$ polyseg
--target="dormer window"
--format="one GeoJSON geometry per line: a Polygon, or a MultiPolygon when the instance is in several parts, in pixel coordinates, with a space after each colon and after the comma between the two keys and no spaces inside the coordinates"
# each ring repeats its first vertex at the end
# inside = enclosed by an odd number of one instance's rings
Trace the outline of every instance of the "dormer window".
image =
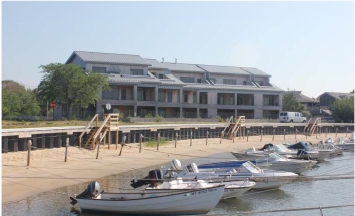
{"type": "Polygon", "coordinates": [[[92,68],[92,72],[102,73],[106,73],[106,67],[99,67],[93,66],[92,68]]]}
{"type": "Polygon", "coordinates": [[[132,75],[143,75],[144,73],[143,69],[130,69],[131,76],[132,75]]]}
{"type": "Polygon", "coordinates": [[[236,85],[237,81],[232,79],[223,79],[223,84],[230,85],[236,85]]]}

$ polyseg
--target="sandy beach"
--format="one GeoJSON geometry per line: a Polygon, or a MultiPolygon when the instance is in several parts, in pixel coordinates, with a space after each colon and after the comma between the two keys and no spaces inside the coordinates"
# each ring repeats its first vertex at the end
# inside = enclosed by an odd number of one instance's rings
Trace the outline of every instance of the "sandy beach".
{"type": "MultiPolygon", "coordinates": [[[[120,144],[116,150],[116,145],[112,144],[109,150],[107,145],[101,146],[98,160],[96,157],[97,151],[82,149],[70,146],[68,149],[68,160],[64,163],[65,152],[65,148],[46,149],[36,150],[31,152],[30,166],[27,166],[27,152],[15,152],[2,154],[2,203],[13,202],[38,193],[55,189],[61,187],[91,181],[105,176],[147,167],[166,163],[173,159],[178,159],[182,161],[193,158],[202,157],[206,157],[214,154],[228,152],[232,150],[242,150],[252,147],[259,148],[268,143],[280,144],[286,142],[295,143],[295,135],[286,135],[285,141],[283,135],[275,136],[274,142],[271,136],[263,136],[260,142],[260,136],[249,137],[248,143],[246,138],[235,138],[234,144],[232,140],[223,139],[221,144],[219,138],[209,139],[206,146],[206,139],[193,139],[190,147],[190,140],[182,140],[177,142],[177,149],[174,141],[160,146],[158,151],[155,147],[142,147],[142,151],[140,154],[138,144],[131,144],[128,146],[124,146],[121,156],[119,156],[120,148],[120,144]]],[[[297,141],[308,141],[315,143],[326,139],[325,133],[318,136],[306,137],[302,135],[297,135],[297,141]]],[[[327,137],[331,137],[335,140],[335,134],[327,134],[327,137]]],[[[345,134],[338,134],[338,137],[345,137],[345,134]]]]}

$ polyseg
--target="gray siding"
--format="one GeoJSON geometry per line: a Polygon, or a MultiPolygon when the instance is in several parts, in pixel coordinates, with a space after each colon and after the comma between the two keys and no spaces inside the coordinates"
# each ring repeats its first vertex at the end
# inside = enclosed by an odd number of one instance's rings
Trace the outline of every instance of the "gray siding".
{"type": "Polygon", "coordinates": [[[86,63],[79,57],[75,55],[70,62],[67,63],[69,64],[71,64],[69,63],[78,65],[82,68],[87,69],[86,67],[86,63]]]}
{"type": "Polygon", "coordinates": [[[91,71],[92,69],[92,67],[106,67],[106,71],[108,72],[112,71],[113,72],[118,72],[121,74],[125,74],[129,75],[130,73],[130,69],[143,69],[144,76],[148,74],[148,67],[146,66],[139,66],[131,65],[133,66],[125,65],[117,65],[111,64],[93,63],[87,63],[87,69],[91,71]]]}

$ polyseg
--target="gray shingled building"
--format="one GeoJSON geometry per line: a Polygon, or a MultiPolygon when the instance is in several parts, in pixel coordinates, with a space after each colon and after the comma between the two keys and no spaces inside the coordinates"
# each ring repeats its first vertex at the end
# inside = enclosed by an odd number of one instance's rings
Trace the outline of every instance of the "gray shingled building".
{"type": "Polygon", "coordinates": [[[118,111],[132,117],[138,116],[143,117],[149,114],[153,116],[158,115],[167,118],[212,118],[218,115],[224,118],[231,116],[239,116],[243,115],[247,118],[277,118],[279,113],[282,109],[282,100],[283,90],[270,83],[271,75],[255,68],[193,64],[160,62],[154,59],[144,58],[138,55],[132,55],[94,52],[74,51],[65,64],[78,64],[83,68],[91,71],[109,74],[109,84],[112,91],[102,91],[101,100],[95,105],[94,112],[100,114],[118,111]],[[104,106],[109,103],[113,109],[107,110],[104,106]]]}
{"type": "Polygon", "coordinates": [[[326,108],[330,106],[334,101],[341,99],[350,98],[354,98],[354,93],[349,93],[331,92],[326,92],[322,94],[318,97],[319,99],[320,107],[322,108],[326,108]]]}

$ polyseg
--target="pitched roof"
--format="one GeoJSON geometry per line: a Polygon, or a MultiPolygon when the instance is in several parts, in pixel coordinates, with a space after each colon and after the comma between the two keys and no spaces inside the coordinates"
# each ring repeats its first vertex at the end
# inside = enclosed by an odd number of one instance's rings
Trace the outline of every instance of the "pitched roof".
{"type": "Polygon", "coordinates": [[[301,95],[301,91],[287,91],[283,94],[286,94],[293,93],[293,94],[296,98],[298,102],[303,103],[318,102],[319,102],[319,100],[312,98],[309,97],[302,94],[301,95]]]}
{"type": "Polygon", "coordinates": [[[244,67],[240,68],[252,74],[257,75],[266,76],[271,77],[271,75],[267,73],[256,68],[246,67],[244,67]]]}
{"type": "Polygon", "coordinates": [[[162,64],[166,67],[171,71],[178,71],[195,72],[205,72],[205,71],[198,67],[194,64],[178,63],[173,63],[163,62],[165,63],[160,63],[162,64]]]}
{"type": "Polygon", "coordinates": [[[74,51],[73,53],[66,62],[66,64],[71,61],[71,60],[75,55],[82,59],[82,60],[86,62],[103,63],[123,64],[136,65],[146,66],[150,66],[151,64],[146,61],[145,59],[138,55],[121,54],[107,53],[92,52],[80,51],[74,51]]]}
{"type": "Polygon", "coordinates": [[[197,66],[209,72],[214,73],[219,73],[236,74],[241,74],[250,75],[250,73],[238,67],[232,66],[224,66],[210,65],[206,65],[198,64],[197,66]]]}
{"type": "Polygon", "coordinates": [[[152,65],[147,68],[151,69],[168,69],[167,67],[155,59],[151,59],[145,58],[146,61],[150,64],[152,65]]]}
{"type": "Polygon", "coordinates": [[[354,97],[354,94],[352,93],[348,93],[332,92],[326,92],[323,94],[327,94],[335,98],[336,99],[343,99],[347,98],[354,97]]]}
{"type": "Polygon", "coordinates": [[[211,85],[203,83],[185,83],[184,89],[194,89],[213,90],[244,90],[248,91],[251,90],[256,91],[279,92],[283,92],[284,90],[274,86],[266,88],[261,88],[256,86],[246,85],[225,85],[223,84],[211,85]]]}

